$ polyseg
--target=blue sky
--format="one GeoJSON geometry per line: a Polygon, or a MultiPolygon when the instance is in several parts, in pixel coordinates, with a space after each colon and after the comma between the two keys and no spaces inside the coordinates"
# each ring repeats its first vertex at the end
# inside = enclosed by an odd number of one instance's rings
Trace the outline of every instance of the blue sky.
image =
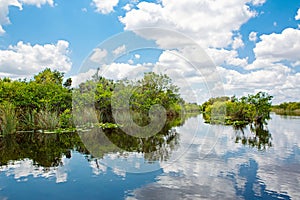
{"type": "MultiPolygon", "coordinates": [[[[97,47],[115,35],[128,31],[138,34],[140,43],[155,45],[159,48],[155,50],[141,50],[125,54],[114,62],[126,64],[127,68],[123,66],[119,73],[131,66],[150,64],[157,65],[170,64],[170,57],[167,53],[171,51],[165,47],[177,42],[164,35],[139,34],[134,30],[145,27],[151,27],[166,28],[183,34],[197,42],[212,59],[216,66],[217,71],[221,76],[226,95],[241,95],[261,91],[265,91],[275,96],[274,102],[291,101],[300,101],[300,56],[296,53],[300,51],[300,10],[300,1],[262,0],[234,0],[230,2],[202,0],[185,0],[180,2],[173,0],[148,1],[130,0],[75,0],[71,1],[61,0],[0,0],[0,77],[9,76],[13,78],[29,77],[47,67],[64,71],[67,76],[76,76],[81,66],[93,53],[97,47]],[[159,41],[164,41],[163,45],[159,41]]],[[[182,65],[182,74],[185,74],[187,68],[182,65]]],[[[188,75],[185,81],[196,79],[188,75]]],[[[180,61],[172,60],[173,66],[180,61]]]]}

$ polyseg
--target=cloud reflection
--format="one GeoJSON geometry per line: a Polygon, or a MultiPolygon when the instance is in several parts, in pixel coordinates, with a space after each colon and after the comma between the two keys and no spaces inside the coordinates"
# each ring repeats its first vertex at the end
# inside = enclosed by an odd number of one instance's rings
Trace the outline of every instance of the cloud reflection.
{"type": "MultiPolygon", "coordinates": [[[[186,153],[170,165],[162,165],[164,173],[158,177],[156,183],[149,184],[144,187],[139,188],[132,192],[135,199],[176,199],[180,198],[191,199],[199,199],[203,198],[216,199],[272,198],[295,199],[300,199],[299,185],[300,163],[299,155],[300,149],[299,143],[300,141],[300,135],[296,133],[300,132],[300,118],[296,119],[285,119],[279,116],[273,115],[268,127],[273,137],[273,146],[265,151],[258,151],[257,149],[235,143],[235,136],[232,127],[223,127],[223,131],[220,131],[220,127],[212,126],[209,130],[208,125],[201,125],[193,144],[186,153]],[[201,157],[203,138],[205,138],[206,146],[214,145],[209,153],[205,158],[201,157]],[[219,136],[216,143],[216,136],[219,136]]],[[[190,127],[194,119],[190,119],[179,131],[183,143],[190,138],[190,130],[185,127],[190,127]]],[[[176,151],[172,154],[176,157],[176,151]]]]}

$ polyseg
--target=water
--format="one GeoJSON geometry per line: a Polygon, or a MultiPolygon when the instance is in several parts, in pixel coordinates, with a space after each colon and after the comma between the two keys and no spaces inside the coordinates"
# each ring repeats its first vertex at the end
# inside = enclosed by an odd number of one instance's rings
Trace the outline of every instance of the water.
{"type": "Polygon", "coordinates": [[[0,173],[0,199],[163,199],[200,199],[204,198],[213,199],[300,199],[300,117],[284,117],[273,114],[266,128],[256,128],[256,136],[248,127],[243,130],[235,130],[229,126],[213,126],[203,123],[201,116],[191,118],[175,128],[168,127],[155,137],[148,139],[129,138],[119,133],[108,133],[103,134],[88,133],[80,138],[77,134],[47,135],[15,135],[5,138],[1,138],[0,149],[1,162],[0,173]],[[92,138],[88,143],[85,138],[92,138]],[[101,143],[100,147],[96,144],[101,143]]]}

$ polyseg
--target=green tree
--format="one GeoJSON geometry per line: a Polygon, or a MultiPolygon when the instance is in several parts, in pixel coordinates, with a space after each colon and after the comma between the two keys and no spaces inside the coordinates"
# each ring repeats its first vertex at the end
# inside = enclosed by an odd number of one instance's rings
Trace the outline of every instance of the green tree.
{"type": "Polygon", "coordinates": [[[263,92],[259,92],[258,94],[245,96],[238,99],[235,97],[230,98],[228,97],[220,97],[212,98],[205,102],[202,106],[204,110],[204,118],[207,122],[214,123],[223,123],[228,124],[243,125],[251,123],[260,124],[266,123],[266,120],[270,119],[271,102],[272,96],[268,95],[269,94],[263,92]]]}
{"type": "Polygon", "coordinates": [[[257,94],[253,95],[248,95],[248,97],[246,99],[246,103],[250,103],[249,104],[254,106],[255,110],[255,115],[253,120],[254,122],[259,124],[261,123],[265,123],[266,121],[266,120],[270,119],[270,114],[272,103],[271,101],[273,97],[268,94],[264,92],[258,92],[257,94]]]}
{"type": "Polygon", "coordinates": [[[50,68],[47,68],[41,72],[33,77],[36,83],[42,84],[49,83],[53,83],[58,85],[62,85],[64,75],[65,74],[56,70],[52,71],[51,70],[50,68]]]}

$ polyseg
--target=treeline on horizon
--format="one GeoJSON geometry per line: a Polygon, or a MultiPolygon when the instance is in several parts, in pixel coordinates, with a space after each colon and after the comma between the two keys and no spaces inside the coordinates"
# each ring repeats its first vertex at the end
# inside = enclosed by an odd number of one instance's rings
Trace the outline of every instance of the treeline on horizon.
{"type": "Polygon", "coordinates": [[[276,113],[276,114],[285,115],[293,115],[300,116],[300,102],[286,102],[282,103],[278,105],[273,105],[272,107],[272,111],[276,113]]]}
{"type": "Polygon", "coordinates": [[[100,77],[96,73],[91,80],[88,80],[80,84],[78,88],[71,88],[72,82],[71,77],[63,83],[64,74],[58,71],[52,71],[48,68],[34,76],[33,80],[12,80],[8,78],[0,79],[0,130],[2,134],[11,133],[18,131],[55,130],[59,131],[68,129],[69,130],[74,129],[75,124],[84,126],[90,122],[91,113],[96,111],[97,119],[96,123],[103,128],[113,128],[117,127],[112,116],[111,99],[115,88],[121,86],[125,88],[135,88],[130,99],[130,108],[134,114],[134,118],[142,124],[148,123],[150,119],[148,113],[152,105],[158,104],[163,106],[166,110],[168,118],[179,116],[183,109],[188,112],[199,112],[201,107],[194,103],[188,103],[183,100],[178,93],[179,89],[167,75],[157,74],[151,72],[145,73],[143,79],[136,81],[115,81],[100,77]],[[80,112],[74,119],[73,111],[80,112]]]}

